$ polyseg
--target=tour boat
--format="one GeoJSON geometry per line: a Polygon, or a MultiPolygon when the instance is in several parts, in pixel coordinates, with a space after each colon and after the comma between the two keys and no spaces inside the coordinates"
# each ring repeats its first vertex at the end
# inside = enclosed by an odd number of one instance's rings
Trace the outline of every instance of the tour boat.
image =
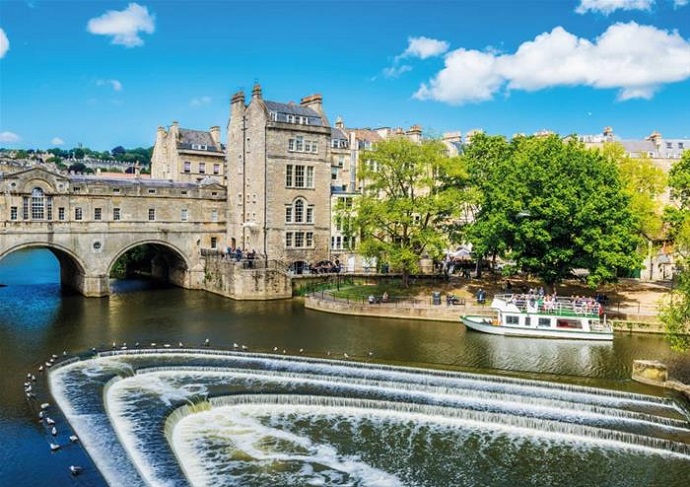
{"type": "Polygon", "coordinates": [[[497,313],[494,318],[483,316],[461,316],[462,322],[467,328],[481,332],[500,335],[545,338],[586,339],[591,340],[613,340],[613,329],[607,321],[600,304],[590,298],[578,297],[571,298],[528,295],[505,294],[495,296],[490,307],[497,313]]]}

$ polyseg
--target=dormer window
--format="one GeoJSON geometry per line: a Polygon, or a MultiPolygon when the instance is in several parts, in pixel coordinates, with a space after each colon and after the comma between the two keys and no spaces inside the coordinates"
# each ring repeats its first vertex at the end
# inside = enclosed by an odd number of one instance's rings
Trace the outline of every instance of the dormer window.
{"type": "Polygon", "coordinates": [[[208,145],[206,144],[192,144],[192,149],[195,150],[206,150],[208,149],[208,145]]]}
{"type": "Polygon", "coordinates": [[[278,113],[274,111],[271,111],[270,114],[270,120],[276,122],[274,121],[278,121],[278,113]]]}
{"type": "Polygon", "coordinates": [[[296,119],[295,115],[291,114],[286,114],[286,121],[289,123],[296,123],[296,119]]]}

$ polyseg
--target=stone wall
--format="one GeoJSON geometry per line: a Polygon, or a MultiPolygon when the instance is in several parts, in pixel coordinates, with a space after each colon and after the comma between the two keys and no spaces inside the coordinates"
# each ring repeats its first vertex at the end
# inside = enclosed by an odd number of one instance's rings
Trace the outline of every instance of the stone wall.
{"type": "Polygon", "coordinates": [[[203,270],[202,289],[226,297],[238,300],[261,300],[288,299],[292,297],[292,289],[291,280],[288,274],[274,265],[265,265],[265,261],[256,261],[252,263],[246,260],[238,262],[233,260],[215,256],[206,256],[203,260],[203,270]]]}

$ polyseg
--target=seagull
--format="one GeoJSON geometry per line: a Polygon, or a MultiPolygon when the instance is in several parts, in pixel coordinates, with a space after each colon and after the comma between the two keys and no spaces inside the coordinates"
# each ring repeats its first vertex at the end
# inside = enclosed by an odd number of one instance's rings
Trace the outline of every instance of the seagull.
{"type": "Polygon", "coordinates": [[[278,350],[278,348],[276,345],[273,349],[274,352],[278,350]]]}
{"type": "Polygon", "coordinates": [[[302,349],[301,347],[299,350],[300,353],[303,353],[304,351],[303,347],[302,349]]]}
{"type": "Polygon", "coordinates": [[[57,430],[55,426],[53,426],[53,428],[51,429],[51,433],[54,437],[55,436],[57,435],[57,430]]]}
{"type": "Polygon", "coordinates": [[[46,402],[47,403],[42,403],[40,407],[44,410],[48,408],[49,406],[50,408],[50,404],[46,402]]]}
{"type": "Polygon", "coordinates": [[[239,348],[239,345],[237,343],[233,343],[233,348],[239,348]]]}
{"type": "Polygon", "coordinates": [[[36,379],[35,375],[31,375],[31,380],[35,382],[36,380],[36,379]]]}
{"type": "Polygon", "coordinates": [[[135,344],[135,348],[136,346],[138,349],[139,345],[139,342],[136,342],[135,344]]]}
{"type": "Polygon", "coordinates": [[[345,353],[343,354],[344,358],[347,358],[345,359],[349,358],[349,355],[347,353],[345,353]]]}
{"type": "Polygon", "coordinates": [[[63,350],[63,356],[67,356],[68,354],[66,350],[63,350]]]}
{"type": "Polygon", "coordinates": [[[179,342],[178,344],[179,348],[183,348],[184,346],[182,342],[179,342]]]}
{"type": "Polygon", "coordinates": [[[78,441],[78,437],[75,435],[70,435],[69,438],[70,442],[75,443],[78,441]]]}
{"type": "Polygon", "coordinates": [[[44,411],[39,411],[39,412],[38,416],[40,420],[43,420],[45,414],[44,411]]]}
{"type": "Polygon", "coordinates": [[[51,418],[46,416],[45,419],[46,423],[49,425],[55,425],[55,421],[51,418]]]}
{"type": "Polygon", "coordinates": [[[206,338],[204,342],[205,346],[209,346],[210,344],[210,339],[208,338],[206,338]]]}
{"type": "Polygon", "coordinates": [[[75,476],[80,474],[83,470],[82,466],[70,465],[69,469],[70,469],[71,474],[75,476]]]}
{"type": "Polygon", "coordinates": [[[44,369],[44,368],[43,365],[39,366],[38,370],[40,371],[38,372],[42,372],[44,369]]]}
{"type": "Polygon", "coordinates": [[[45,363],[45,366],[48,368],[52,366],[52,363],[48,361],[48,362],[45,363]]]}
{"type": "Polygon", "coordinates": [[[117,345],[115,341],[114,343],[113,341],[112,346],[113,349],[116,348],[117,345]]]}
{"type": "Polygon", "coordinates": [[[368,354],[369,357],[371,357],[375,354],[371,351],[369,351],[368,354]]]}
{"type": "Polygon", "coordinates": [[[166,343],[165,345],[164,343],[164,348],[170,348],[171,346],[170,344],[166,343]]]}
{"type": "Polygon", "coordinates": [[[151,344],[151,347],[155,347],[156,345],[155,341],[154,343],[153,341],[151,344]]]}
{"type": "Polygon", "coordinates": [[[51,443],[50,443],[50,447],[51,451],[56,451],[61,448],[59,444],[51,443]]]}
{"type": "Polygon", "coordinates": [[[246,345],[243,345],[241,346],[242,350],[246,350],[244,351],[248,350],[248,347],[246,345]]]}
{"type": "Polygon", "coordinates": [[[286,349],[283,349],[282,352],[284,354],[286,354],[286,349]]]}

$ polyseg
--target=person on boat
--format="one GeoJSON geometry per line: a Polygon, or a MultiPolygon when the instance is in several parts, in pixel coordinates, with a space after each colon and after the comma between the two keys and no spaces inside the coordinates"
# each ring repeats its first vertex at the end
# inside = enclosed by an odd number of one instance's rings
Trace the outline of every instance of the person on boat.
{"type": "Polygon", "coordinates": [[[382,302],[385,303],[389,301],[389,296],[387,292],[384,292],[382,296],[382,302]]]}

